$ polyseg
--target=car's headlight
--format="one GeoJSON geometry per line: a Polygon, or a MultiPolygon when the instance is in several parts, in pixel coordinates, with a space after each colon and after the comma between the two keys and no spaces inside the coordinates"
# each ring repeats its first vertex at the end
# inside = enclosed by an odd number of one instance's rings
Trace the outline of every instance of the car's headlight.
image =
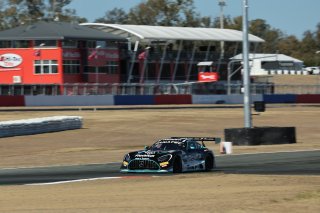
{"type": "Polygon", "coordinates": [[[159,162],[168,162],[172,157],[172,155],[171,154],[167,154],[167,155],[160,156],[158,159],[159,162]]]}
{"type": "Polygon", "coordinates": [[[125,154],[123,161],[129,162],[131,159],[129,154],[127,154],[126,156],[125,154]]]}
{"type": "Polygon", "coordinates": [[[131,159],[129,154],[126,154],[123,159],[123,161],[122,165],[126,167],[127,166],[128,166],[130,159],[131,159]]]}

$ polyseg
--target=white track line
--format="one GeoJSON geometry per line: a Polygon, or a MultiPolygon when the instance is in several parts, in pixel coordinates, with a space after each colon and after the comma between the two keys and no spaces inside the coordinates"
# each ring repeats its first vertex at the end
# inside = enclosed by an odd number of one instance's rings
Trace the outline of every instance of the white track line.
{"type": "Polygon", "coordinates": [[[315,151],[320,151],[320,149],[310,149],[306,150],[300,150],[286,151],[266,152],[262,152],[248,153],[232,154],[226,154],[214,155],[218,157],[218,156],[222,157],[220,156],[226,156],[231,155],[235,156],[244,155],[249,155],[264,154],[280,153],[288,153],[303,152],[310,151],[308,152],[315,151]]]}
{"type": "Polygon", "coordinates": [[[119,179],[124,177],[102,177],[100,178],[95,178],[81,179],[66,181],[60,181],[54,182],[42,183],[26,184],[24,185],[37,185],[35,186],[42,185],[53,185],[60,184],[71,183],[75,182],[92,181],[97,180],[114,179],[119,179]]]}

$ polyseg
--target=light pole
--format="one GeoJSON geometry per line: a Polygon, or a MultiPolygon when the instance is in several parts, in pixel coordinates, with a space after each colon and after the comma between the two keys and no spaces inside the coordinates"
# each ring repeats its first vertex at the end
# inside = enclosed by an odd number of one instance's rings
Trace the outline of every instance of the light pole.
{"type": "MultiPolygon", "coordinates": [[[[318,82],[318,91],[319,89],[318,93],[320,90],[320,74],[319,59],[319,55],[317,58],[317,68],[319,73],[318,74],[317,80],[318,82]]],[[[316,55],[320,54],[320,50],[319,50],[315,52],[316,55]]]]}
{"type": "Polygon", "coordinates": [[[251,108],[250,104],[251,104],[250,83],[250,77],[249,58],[248,31],[248,0],[243,0],[243,58],[244,72],[243,76],[244,92],[244,120],[245,126],[246,128],[250,128],[252,127],[251,108]]]}
{"type": "MultiPolygon", "coordinates": [[[[220,8],[220,29],[223,29],[224,27],[224,18],[223,7],[226,6],[225,0],[219,0],[218,6],[219,4],[220,8]]],[[[223,59],[224,57],[224,41],[221,41],[220,44],[221,51],[220,55],[220,59],[223,59]]]]}

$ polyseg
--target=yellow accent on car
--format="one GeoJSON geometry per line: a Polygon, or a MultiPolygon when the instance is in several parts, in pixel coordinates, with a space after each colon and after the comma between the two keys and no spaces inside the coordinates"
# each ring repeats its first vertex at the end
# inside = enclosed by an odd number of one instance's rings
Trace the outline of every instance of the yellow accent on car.
{"type": "Polygon", "coordinates": [[[170,163],[168,162],[163,162],[161,163],[160,164],[161,167],[165,167],[170,163]]]}
{"type": "Polygon", "coordinates": [[[128,162],[124,161],[123,162],[123,166],[127,166],[128,164],[128,162]]]}

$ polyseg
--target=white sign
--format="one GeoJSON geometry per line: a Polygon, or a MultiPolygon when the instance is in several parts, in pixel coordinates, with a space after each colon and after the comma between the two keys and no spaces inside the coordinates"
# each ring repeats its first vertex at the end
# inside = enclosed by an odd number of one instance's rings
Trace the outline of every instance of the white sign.
{"type": "Polygon", "coordinates": [[[19,66],[22,62],[23,61],[21,56],[16,54],[10,53],[6,53],[8,54],[4,54],[0,55],[0,66],[6,68],[10,68],[19,66]]]}

